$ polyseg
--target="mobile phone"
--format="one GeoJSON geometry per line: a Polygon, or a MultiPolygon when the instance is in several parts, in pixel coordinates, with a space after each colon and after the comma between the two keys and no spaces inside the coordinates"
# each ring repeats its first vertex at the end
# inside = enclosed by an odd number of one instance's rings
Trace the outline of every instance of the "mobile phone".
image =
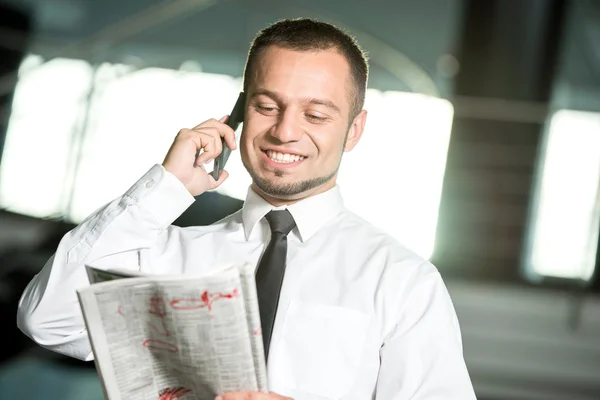
{"type": "MultiPolygon", "coordinates": [[[[226,123],[230,127],[235,131],[235,132],[244,119],[245,93],[241,91],[226,123]]],[[[212,177],[216,180],[218,180],[219,176],[224,168],[231,152],[231,151],[226,144],[224,138],[221,139],[222,145],[222,152],[214,160],[214,167],[211,173],[212,177]]]]}

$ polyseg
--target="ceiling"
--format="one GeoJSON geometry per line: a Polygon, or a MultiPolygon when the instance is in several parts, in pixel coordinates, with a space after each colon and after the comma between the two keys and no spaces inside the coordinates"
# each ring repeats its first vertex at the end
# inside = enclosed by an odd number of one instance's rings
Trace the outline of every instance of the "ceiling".
{"type": "MultiPolygon", "coordinates": [[[[33,20],[34,32],[29,41],[30,51],[50,56],[70,56],[97,61],[136,62],[143,66],[179,67],[186,60],[199,61],[204,71],[240,75],[244,64],[248,45],[257,31],[275,20],[286,17],[310,16],[333,22],[352,32],[368,51],[371,61],[370,87],[388,90],[404,90],[451,97],[453,75],[446,70],[444,62],[458,51],[462,11],[466,0],[288,0],[284,2],[275,0],[96,0],[0,0],[0,2],[28,10],[33,20]]],[[[561,50],[560,68],[555,87],[555,102],[562,107],[600,110],[600,2],[593,0],[571,0],[561,50]]]]}
{"type": "Polygon", "coordinates": [[[288,17],[309,16],[333,22],[351,31],[369,52],[372,65],[370,86],[389,89],[407,90],[446,95],[450,87],[450,77],[440,70],[440,57],[454,51],[463,0],[422,0],[378,1],[291,0],[284,3],[274,0],[131,0],[125,1],[109,0],[97,1],[75,0],[0,0],[28,10],[32,15],[35,33],[31,41],[31,51],[45,54],[68,54],[99,60],[135,56],[143,62],[153,65],[178,65],[187,59],[194,59],[201,62],[203,69],[232,74],[241,73],[249,43],[257,31],[277,19],[288,17]]]}

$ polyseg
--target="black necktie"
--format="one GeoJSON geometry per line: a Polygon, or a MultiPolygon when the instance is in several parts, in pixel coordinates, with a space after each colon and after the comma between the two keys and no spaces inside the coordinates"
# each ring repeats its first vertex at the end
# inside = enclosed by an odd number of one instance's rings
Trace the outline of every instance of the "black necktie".
{"type": "Polygon", "coordinates": [[[295,222],[292,216],[288,210],[272,210],[265,217],[271,227],[271,239],[260,261],[256,274],[256,282],[265,355],[265,359],[268,359],[269,346],[280,294],[281,287],[285,271],[287,251],[287,235],[295,226],[295,222]]]}

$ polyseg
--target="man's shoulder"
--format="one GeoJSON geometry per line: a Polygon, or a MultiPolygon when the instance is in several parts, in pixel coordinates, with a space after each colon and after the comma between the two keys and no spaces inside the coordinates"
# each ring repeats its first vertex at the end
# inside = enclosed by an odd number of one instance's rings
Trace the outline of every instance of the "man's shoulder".
{"type": "Polygon", "coordinates": [[[347,228],[350,228],[353,234],[362,238],[369,238],[371,243],[378,243],[380,248],[385,248],[391,251],[406,253],[406,255],[423,260],[419,255],[387,231],[379,227],[352,211],[346,210],[344,214],[344,221],[347,228]]]}

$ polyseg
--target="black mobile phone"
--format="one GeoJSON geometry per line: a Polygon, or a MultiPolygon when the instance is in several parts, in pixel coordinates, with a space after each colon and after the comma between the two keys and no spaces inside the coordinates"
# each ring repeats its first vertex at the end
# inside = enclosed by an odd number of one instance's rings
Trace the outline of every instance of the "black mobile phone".
{"type": "MultiPolygon", "coordinates": [[[[231,127],[235,132],[244,119],[245,93],[241,91],[226,123],[230,127],[231,127]]],[[[212,177],[216,180],[218,180],[219,176],[224,168],[231,152],[231,151],[227,146],[224,139],[222,138],[222,153],[216,157],[214,161],[214,167],[211,173],[212,177]]]]}

